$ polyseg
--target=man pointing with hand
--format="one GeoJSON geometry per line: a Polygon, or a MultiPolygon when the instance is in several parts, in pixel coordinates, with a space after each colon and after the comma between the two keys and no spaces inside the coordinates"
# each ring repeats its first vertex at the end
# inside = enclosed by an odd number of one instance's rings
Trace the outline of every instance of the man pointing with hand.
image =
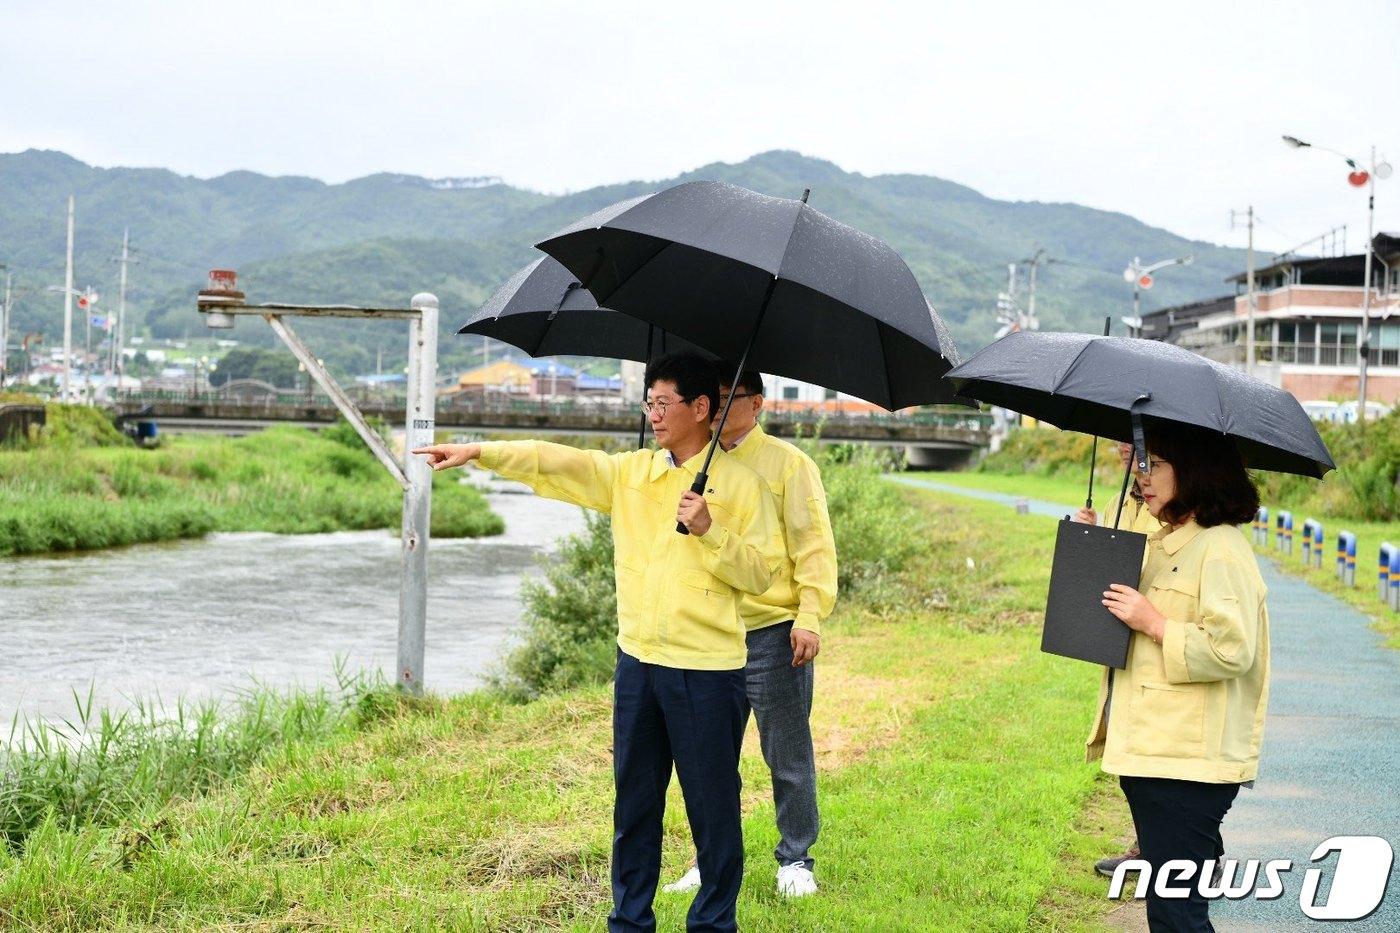
{"type": "Polygon", "coordinates": [[[659,876],[665,795],[673,765],[679,777],[703,878],[687,919],[688,930],[737,930],[735,907],[744,869],[738,764],[747,712],[744,671],[747,653],[740,598],[768,591],[782,556],[772,498],[759,475],[732,455],[716,451],[704,495],[689,491],[704,460],[719,399],[719,375],[714,365],[696,354],[672,354],[647,366],[645,410],[661,449],[608,455],[535,440],[415,448],[437,471],[476,461],[481,467],[529,485],[538,493],[612,515],[619,628],[613,718],[615,794],[610,931],[655,930],[652,904],[659,876]],[[676,521],[691,533],[677,534],[676,521]]]}

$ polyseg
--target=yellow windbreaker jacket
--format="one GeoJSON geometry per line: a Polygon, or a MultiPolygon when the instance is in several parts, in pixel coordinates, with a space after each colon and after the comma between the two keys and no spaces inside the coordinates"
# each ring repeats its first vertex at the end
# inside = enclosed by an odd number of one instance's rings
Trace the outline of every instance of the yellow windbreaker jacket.
{"type": "Polygon", "coordinates": [[[1161,646],[1142,633],[1132,633],[1126,669],[1114,672],[1110,699],[1107,668],[1101,687],[1096,718],[1088,743],[1088,759],[1103,758],[1103,770],[1118,775],[1170,778],[1211,783],[1240,783],[1256,778],[1269,689],[1269,627],[1265,588],[1252,548],[1238,528],[1226,524],[1205,529],[1192,521],[1174,530],[1165,526],[1150,537],[1139,589],[1168,620],[1161,646]]]}
{"type": "Polygon", "coordinates": [[[750,467],[763,479],[773,497],[785,557],[778,563],[772,587],[759,596],[744,595],[739,612],[750,631],[793,619],[794,627],[820,634],[820,624],[833,610],[837,592],[837,570],[836,553],[820,471],[814,461],[794,444],[768,435],[757,424],[729,453],[750,467]]]}
{"type": "Polygon", "coordinates": [[[705,450],[676,468],[664,449],[608,454],[540,441],[483,442],[478,466],[530,486],[539,494],[610,514],[614,539],[620,649],[643,662],[684,669],[731,670],[746,666],[745,628],[739,615],[741,593],[762,594],[773,582],[773,568],[778,564],[776,520],[769,491],[756,473],[720,449],[712,460],[705,497],[713,525],[703,537],[676,533],[676,506],[703,464],[705,450]]]}

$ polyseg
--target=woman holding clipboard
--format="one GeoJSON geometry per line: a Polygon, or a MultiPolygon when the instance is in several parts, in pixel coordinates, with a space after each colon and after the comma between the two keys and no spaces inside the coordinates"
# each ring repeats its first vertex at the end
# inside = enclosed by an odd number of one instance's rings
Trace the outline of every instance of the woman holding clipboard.
{"type": "Polygon", "coordinates": [[[1088,746],[1089,761],[1101,758],[1104,771],[1118,775],[1132,813],[1142,857],[1157,870],[1170,859],[1186,859],[1198,866],[1187,899],[1159,899],[1153,885],[1146,900],[1151,931],[1211,931],[1208,903],[1196,890],[1202,863],[1216,859],[1223,850],[1219,828],[1241,785],[1256,777],[1268,691],[1269,637],[1266,591],[1251,546],[1237,526],[1251,519],[1258,507],[1258,494],[1233,443],[1218,434],[1157,421],[1147,430],[1149,468],[1135,477],[1146,511],[1163,526],[1149,538],[1139,590],[1115,583],[1104,595],[1103,604],[1133,631],[1125,668],[1104,681],[1088,746]]]}

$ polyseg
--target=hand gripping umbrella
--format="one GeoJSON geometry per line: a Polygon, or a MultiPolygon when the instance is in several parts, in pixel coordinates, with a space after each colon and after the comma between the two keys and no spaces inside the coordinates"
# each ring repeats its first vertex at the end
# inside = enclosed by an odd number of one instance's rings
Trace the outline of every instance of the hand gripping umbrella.
{"type": "MultiPolygon", "coordinates": [[[[699,349],[639,319],[600,308],[589,292],[580,288],[576,277],[551,257],[543,256],[515,273],[489,297],[458,333],[487,336],[507,343],[532,356],[576,355],[625,359],[648,363],[655,352],[699,349]]],[[[646,418],[643,414],[639,435],[638,448],[645,445],[646,418]]]]}
{"type": "MultiPolygon", "coordinates": [[[[908,267],[888,244],[819,213],[801,200],[771,198],[728,183],[690,182],[608,207],[535,244],[571,271],[602,306],[650,322],[725,359],[737,359],[739,373],[748,368],[773,372],[847,392],[890,409],[959,400],[941,377],[960,359],[945,326],[928,304],[908,267]]],[[[708,468],[728,413],[726,403],[694,490],[703,493],[708,468]]]]}
{"type": "Polygon", "coordinates": [[[1138,470],[1148,470],[1142,418],[1171,421],[1220,433],[1233,441],[1247,467],[1319,477],[1335,465],[1316,429],[1296,399],[1288,392],[1178,346],[1149,340],[1066,333],[1016,332],[988,346],[948,373],[948,379],[963,395],[1016,411],[1065,429],[1133,442],[1138,470]]]}

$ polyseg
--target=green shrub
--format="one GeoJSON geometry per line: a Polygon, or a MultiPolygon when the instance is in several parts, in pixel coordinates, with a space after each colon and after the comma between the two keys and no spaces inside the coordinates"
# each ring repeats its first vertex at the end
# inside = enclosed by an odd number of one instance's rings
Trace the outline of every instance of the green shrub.
{"type": "MultiPolygon", "coordinates": [[[[617,626],[613,547],[609,517],[586,511],[586,530],[563,538],[556,556],[544,562],[544,579],[523,584],[523,634],[521,644],[510,653],[494,684],[511,695],[527,698],[579,685],[607,681],[614,667],[617,626]]],[[[882,475],[900,465],[888,455],[867,445],[833,445],[820,448],[811,439],[801,444],[821,468],[838,556],[838,584],[840,597],[890,602],[903,592],[899,575],[927,545],[921,537],[904,533],[908,510],[899,489],[882,480],[882,475]]]]}
{"type": "MultiPolygon", "coordinates": [[[[1272,507],[1311,512],[1320,517],[1351,518],[1372,521],[1400,520],[1400,406],[1384,418],[1361,425],[1317,424],[1319,433],[1338,467],[1320,481],[1310,477],[1264,471],[1252,472],[1263,501],[1272,507]]],[[[977,470],[1008,475],[1083,476],[1090,458],[1089,436],[1050,428],[1025,428],[1012,432],[1000,450],[984,459],[977,470]]],[[[1122,478],[1114,442],[1101,441],[1096,474],[1101,482],[1122,478]]]]}
{"type": "Polygon", "coordinates": [[[544,562],[544,580],[526,580],[522,586],[522,643],[507,656],[503,673],[495,678],[496,685],[517,696],[529,697],[582,684],[604,682],[611,674],[615,658],[617,615],[611,524],[609,516],[586,510],[584,531],[564,537],[554,559],[544,562]]]}

